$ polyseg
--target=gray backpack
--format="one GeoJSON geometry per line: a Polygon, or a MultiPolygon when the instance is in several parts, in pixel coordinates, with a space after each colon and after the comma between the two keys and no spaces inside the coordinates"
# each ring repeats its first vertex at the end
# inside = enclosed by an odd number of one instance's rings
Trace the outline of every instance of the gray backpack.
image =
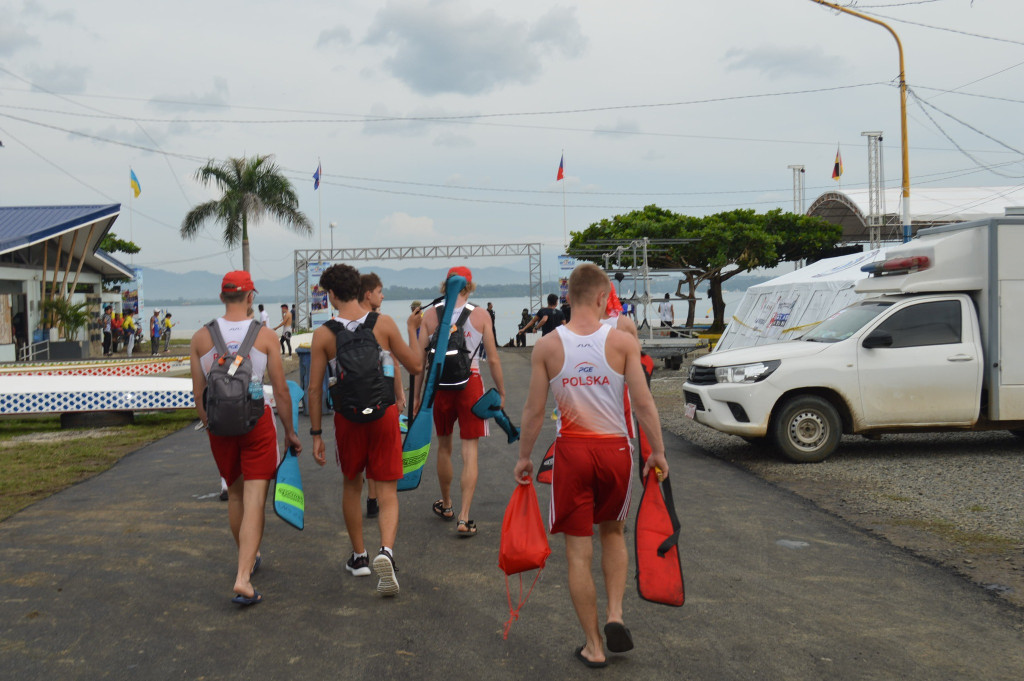
{"type": "Polygon", "coordinates": [[[239,436],[251,431],[264,413],[265,403],[261,377],[254,377],[252,363],[248,356],[262,327],[261,323],[253,321],[236,353],[229,352],[216,319],[205,326],[211,335],[218,358],[210,369],[203,397],[210,432],[219,436],[239,436]]]}

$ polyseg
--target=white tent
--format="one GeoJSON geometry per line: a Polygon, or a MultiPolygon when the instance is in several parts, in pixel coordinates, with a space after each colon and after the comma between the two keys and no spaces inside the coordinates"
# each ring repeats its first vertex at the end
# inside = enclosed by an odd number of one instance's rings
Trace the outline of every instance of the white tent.
{"type": "Polygon", "coordinates": [[[798,336],[808,329],[864,296],[853,291],[856,283],[867,276],[860,268],[883,257],[884,250],[872,250],[859,253],[822,260],[748,289],[716,347],[716,351],[786,341],[798,336]]]}

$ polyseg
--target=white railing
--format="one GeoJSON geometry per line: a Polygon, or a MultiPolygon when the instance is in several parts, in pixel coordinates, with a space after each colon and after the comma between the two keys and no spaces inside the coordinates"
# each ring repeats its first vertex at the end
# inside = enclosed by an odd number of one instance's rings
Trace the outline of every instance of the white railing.
{"type": "Polygon", "coordinates": [[[49,359],[49,340],[45,340],[40,342],[26,345],[20,348],[19,357],[19,361],[25,362],[29,361],[33,361],[38,358],[49,359]]]}

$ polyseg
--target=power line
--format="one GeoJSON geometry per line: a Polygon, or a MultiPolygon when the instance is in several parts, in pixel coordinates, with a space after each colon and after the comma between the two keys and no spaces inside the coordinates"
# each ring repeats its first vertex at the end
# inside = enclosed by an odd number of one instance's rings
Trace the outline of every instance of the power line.
{"type": "Polygon", "coordinates": [[[925,107],[929,107],[980,134],[1008,148],[1013,149],[1007,145],[986,134],[929,103],[921,99],[915,95],[914,100],[920,105],[922,111],[939,131],[949,141],[964,155],[979,166],[995,174],[1010,178],[1019,178],[1024,177],[1024,175],[1015,175],[1002,172],[989,165],[982,162],[958,144],[952,137],[935,119],[925,107]]]}
{"type": "Polygon", "coordinates": [[[966,36],[1011,44],[1024,45],[1024,41],[1001,38],[973,33],[966,31],[931,25],[909,20],[897,18],[874,12],[864,12],[867,14],[892,21],[936,30],[949,32],[966,36]]]}

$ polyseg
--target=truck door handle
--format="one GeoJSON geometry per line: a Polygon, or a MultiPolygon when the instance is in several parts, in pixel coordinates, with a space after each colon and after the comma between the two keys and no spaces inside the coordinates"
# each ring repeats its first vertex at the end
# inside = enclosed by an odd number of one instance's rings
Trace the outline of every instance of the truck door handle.
{"type": "Polygon", "coordinates": [[[958,354],[948,357],[947,356],[947,361],[954,362],[962,362],[973,361],[974,357],[969,355],[963,354],[958,354]]]}

